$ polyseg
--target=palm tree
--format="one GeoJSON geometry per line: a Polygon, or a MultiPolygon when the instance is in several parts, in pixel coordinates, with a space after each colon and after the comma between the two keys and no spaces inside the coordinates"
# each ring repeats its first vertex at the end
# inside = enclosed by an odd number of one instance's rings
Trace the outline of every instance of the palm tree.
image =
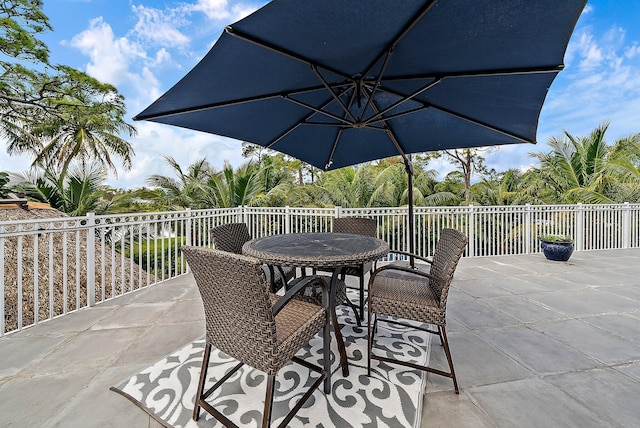
{"type": "MultiPolygon", "coordinates": [[[[400,206],[408,203],[408,180],[404,165],[398,160],[387,160],[389,161],[379,163],[378,167],[379,171],[374,181],[375,189],[372,195],[372,202],[371,206],[400,206]]],[[[422,205],[424,198],[422,193],[414,187],[414,201],[416,205],[422,205]]]]}
{"type": "MultiPolygon", "coordinates": [[[[379,162],[377,167],[379,171],[375,180],[375,189],[372,195],[372,201],[370,206],[399,206],[408,204],[408,178],[404,164],[397,158],[379,162]]],[[[459,199],[455,194],[447,189],[442,190],[438,188],[435,178],[438,173],[434,170],[426,170],[423,163],[414,163],[414,183],[413,190],[415,206],[432,206],[457,204],[459,199]]]]}
{"type": "Polygon", "coordinates": [[[363,207],[367,207],[371,206],[373,193],[375,189],[375,172],[369,165],[363,165],[358,167],[347,167],[335,170],[324,174],[317,184],[324,192],[326,196],[326,201],[333,205],[338,205],[348,208],[363,207]]]}
{"type": "Polygon", "coordinates": [[[520,205],[528,203],[535,204],[543,204],[545,199],[544,186],[539,180],[538,176],[530,171],[522,172],[516,169],[510,169],[504,172],[483,177],[481,181],[473,185],[471,189],[474,195],[474,200],[481,205],[490,205],[494,206],[507,205],[520,205]]]}
{"type": "Polygon", "coordinates": [[[267,154],[262,156],[260,162],[255,164],[258,169],[258,178],[260,190],[251,200],[251,205],[258,206],[285,206],[290,204],[290,199],[295,188],[295,182],[294,175],[288,162],[284,159],[284,155],[280,153],[274,152],[274,154],[267,154]]]}
{"type": "Polygon", "coordinates": [[[94,162],[111,169],[117,177],[117,169],[112,158],[118,158],[127,170],[131,168],[131,160],[135,153],[131,144],[118,135],[124,133],[133,137],[136,133],[136,129],[124,121],[125,107],[124,98],[115,92],[111,94],[109,99],[96,99],[97,94],[90,92],[80,92],[78,104],[62,106],[58,114],[44,116],[42,121],[25,123],[12,123],[11,127],[5,127],[5,134],[9,141],[7,150],[9,154],[31,153],[35,156],[32,166],[40,166],[46,169],[55,169],[60,177],[65,176],[72,162],[77,161],[88,164],[94,162]]]}
{"type": "Polygon", "coordinates": [[[209,200],[214,204],[213,206],[221,208],[229,208],[246,205],[251,205],[254,198],[259,194],[262,189],[260,179],[260,168],[256,165],[250,162],[240,166],[234,171],[232,166],[226,161],[223,170],[215,174],[211,174],[208,183],[210,188],[209,195],[209,200]]]}
{"type": "Polygon", "coordinates": [[[615,200],[629,202],[640,202],[640,133],[620,138],[616,141],[611,149],[611,155],[610,162],[612,170],[616,173],[619,180],[612,185],[611,192],[616,194],[615,200]]]}
{"type": "Polygon", "coordinates": [[[103,165],[96,163],[89,165],[81,163],[72,165],[65,177],[61,176],[50,170],[32,169],[24,173],[14,174],[11,181],[15,181],[15,187],[23,191],[26,197],[32,200],[48,203],[54,208],[71,216],[81,216],[91,212],[101,212],[100,208],[103,203],[100,192],[105,189],[104,183],[108,174],[103,165]]]}
{"type": "Polygon", "coordinates": [[[211,165],[203,158],[198,160],[188,167],[186,173],[172,156],[164,156],[164,158],[174,172],[177,178],[155,174],[147,178],[146,182],[151,186],[160,190],[159,196],[156,197],[159,203],[169,209],[196,208],[208,208],[212,207],[208,183],[210,177],[215,171],[211,165]]]}
{"type": "Polygon", "coordinates": [[[548,142],[552,149],[549,153],[533,153],[532,156],[540,161],[541,165],[538,171],[541,180],[552,189],[558,202],[573,203],[615,203],[609,192],[610,188],[615,185],[616,179],[610,160],[611,147],[605,142],[605,133],[610,123],[605,122],[590,133],[589,137],[575,137],[564,130],[564,137],[551,137],[548,142]]]}

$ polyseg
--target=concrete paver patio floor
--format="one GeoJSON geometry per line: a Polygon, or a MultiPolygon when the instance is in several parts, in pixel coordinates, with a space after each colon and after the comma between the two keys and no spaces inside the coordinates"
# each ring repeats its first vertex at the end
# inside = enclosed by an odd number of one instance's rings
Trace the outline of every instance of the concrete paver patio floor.
{"type": "MultiPolygon", "coordinates": [[[[452,380],[429,374],[424,399],[422,427],[640,427],[640,249],[575,252],[568,263],[546,261],[541,254],[464,259],[460,263],[449,298],[447,328],[461,391],[459,395],[453,394],[452,380]]],[[[109,391],[109,387],[204,334],[204,317],[199,295],[191,277],[187,275],[33,327],[0,339],[0,427],[137,427],[158,426],[148,415],[120,395],[109,391]]],[[[446,368],[446,360],[438,339],[434,338],[431,356],[431,364],[446,368]]]]}

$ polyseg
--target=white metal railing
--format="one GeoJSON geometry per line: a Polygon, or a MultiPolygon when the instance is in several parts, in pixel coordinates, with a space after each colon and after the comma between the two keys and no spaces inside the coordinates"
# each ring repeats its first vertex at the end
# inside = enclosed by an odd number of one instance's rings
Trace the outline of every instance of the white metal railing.
{"type": "MultiPolygon", "coordinates": [[[[210,231],[213,227],[230,222],[245,222],[254,238],[280,233],[323,232],[331,230],[333,218],[347,216],[363,216],[377,219],[378,237],[387,241],[393,250],[407,250],[407,207],[379,208],[306,208],[284,207],[271,208],[239,207],[230,209],[188,210],[173,212],[50,218],[0,222],[0,336],[183,274],[187,269],[179,248],[183,245],[211,246],[210,231]]],[[[576,251],[640,247],[640,204],[625,204],[603,205],[553,205],[438,207],[415,207],[415,231],[416,253],[423,255],[432,254],[441,229],[447,227],[455,228],[470,236],[466,257],[532,253],[540,251],[537,236],[549,233],[573,235],[576,251]]]]}

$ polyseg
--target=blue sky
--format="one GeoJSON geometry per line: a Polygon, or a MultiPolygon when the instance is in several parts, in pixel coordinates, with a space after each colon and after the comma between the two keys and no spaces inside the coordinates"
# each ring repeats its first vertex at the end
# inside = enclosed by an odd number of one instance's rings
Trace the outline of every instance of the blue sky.
{"type": "MultiPolygon", "coordinates": [[[[264,1],[242,0],[194,0],[176,1],[154,0],[44,0],[44,10],[55,30],[43,37],[50,49],[52,62],[73,66],[105,82],[113,84],[126,97],[129,121],[188,72],[211,47],[226,25],[245,16],[263,5],[264,1]]],[[[538,132],[538,145],[518,145],[506,146],[486,154],[487,164],[499,171],[514,167],[525,168],[535,162],[527,153],[548,150],[546,142],[550,136],[560,136],[564,129],[574,135],[585,135],[606,119],[611,121],[607,139],[611,142],[622,136],[640,132],[640,4],[640,0],[590,0],[577,25],[565,56],[566,69],[560,73],[552,85],[540,117],[538,132]]],[[[184,167],[203,157],[219,169],[227,159],[235,167],[243,162],[240,142],[212,135],[184,130],[169,126],[144,122],[134,122],[139,134],[131,140],[136,153],[131,171],[119,170],[118,178],[111,176],[107,183],[120,189],[144,186],[146,177],[155,174],[171,174],[161,157],[166,154],[174,157],[184,167]]],[[[0,153],[0,170],[25,171],[31,161],[26,157],[9,157],[3,149],[0,153]]],[[[452,168],[445,161],[430,164],[444,174],[452,168]]]]}

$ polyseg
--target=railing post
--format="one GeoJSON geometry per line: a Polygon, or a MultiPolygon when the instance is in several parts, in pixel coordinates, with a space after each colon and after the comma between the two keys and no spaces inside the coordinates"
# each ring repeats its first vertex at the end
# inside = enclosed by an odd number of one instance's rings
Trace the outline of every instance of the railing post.
{"type": "Polygon", "coordinates": [[[192,225],[191,210],[190,208],[186,208],[186,224],[185,243],[188,247],[192,245],[192,225]]]}
{"type": "Polygon", "coordinates": [[[468,242],[468,257],[474,257],[475,255],[475,215],[473,203],[468,206],[469,211],[468,220],[468,231],[469,235],[468,242]]]}
{"type": "Polygon", "coordinates": [[[525,254],[531,254],[532,232],[532,223],[531,206],[528,202],[525,206],[525,250],[525,254]]]}
{"type": "Polygon", "coordinates": [[[238,220],[241,221],[246,224],[249,225],[248,218],[248,212],[246,208],[248,208],[245,206],[240,206],[239,216],[238,220]]]}
{"type": "Polygon", "coordinates": [[[341,218],[342,216],[342,206],[336,206],[335,209],[334,218],[341,218]]]}
{"type": "Polygon", "coordinates": [[[584,236],[585,232],[584,221],[584,207],[582,203],[578,203],[576,209],[575,235],[575,247],[576,251],[584,250],[584,236]]]}
{"type": "Polygon", "coordinates": [[[95,248],[96,245],[95,240],[95,213],[87,213],[87,244],[86,248],[87,254],[86,278],[87,296],[87,306],[95,306],[95,257],[96,259],[95,248]]]}
{"type": "Polygon", "coordinates": [[[290,208],[287,204],[287,206],[285,206],[285,232],[286,234],[290,234],[291,232],[291,217],[290,208]]]}
{"type": "Polygon", "coordinates": [[[625,202],[624,204],[622,218],[622,244],[623,248],[630,248],[631,244],[631,208],[629,203],[625,202]]]}

